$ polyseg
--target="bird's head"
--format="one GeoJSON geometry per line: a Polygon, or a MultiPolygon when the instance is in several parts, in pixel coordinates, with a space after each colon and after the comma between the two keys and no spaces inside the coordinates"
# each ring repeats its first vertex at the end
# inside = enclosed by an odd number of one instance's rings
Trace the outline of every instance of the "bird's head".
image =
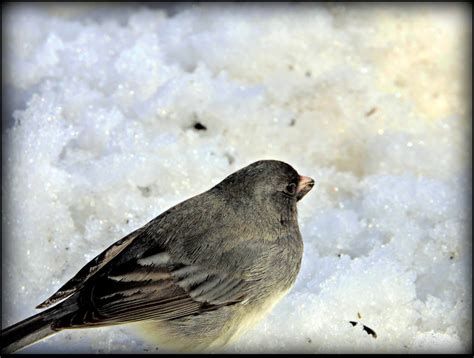
{"type": "Polygon", "coordinates": [[[215,187],[245,205],[250,209],[261,210],[278,212],[278,213],[291,211],[296,213],[296,203],[300,200],[311,190],[314,185],[314,180],[309,177],[299,175],[297,171],[291,166],[285,162],[274,160],[262,160],[253,163],[231,174],[215,187]]]}

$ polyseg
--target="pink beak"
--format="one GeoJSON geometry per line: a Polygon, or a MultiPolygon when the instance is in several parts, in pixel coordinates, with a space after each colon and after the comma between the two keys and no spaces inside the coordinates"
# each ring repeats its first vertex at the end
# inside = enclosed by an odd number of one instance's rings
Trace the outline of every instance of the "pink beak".
{"type": "Polygon", "coordinates": [[[313,187],[315,183],[313,179],[309,177],[304,176],[300,176],[299,181],[297,187],[297,199],[298,201],[306,195],[313,187]]]}

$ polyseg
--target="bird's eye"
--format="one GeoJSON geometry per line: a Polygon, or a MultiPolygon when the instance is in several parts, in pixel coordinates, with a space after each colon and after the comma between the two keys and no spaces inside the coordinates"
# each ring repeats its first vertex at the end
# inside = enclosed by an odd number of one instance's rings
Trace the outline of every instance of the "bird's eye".
{"type": "Polygon", "coordinates": [[[294,195],[296,191],[296,185],[295,183],[291,183],[287,185],[285,189],[286,192],[291,195],[294,195]]]}

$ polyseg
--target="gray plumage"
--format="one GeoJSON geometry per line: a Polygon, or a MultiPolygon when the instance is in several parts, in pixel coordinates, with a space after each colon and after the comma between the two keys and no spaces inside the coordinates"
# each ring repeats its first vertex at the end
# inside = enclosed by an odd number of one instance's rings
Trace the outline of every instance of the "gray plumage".
{"type": "Polygon", "coordinates": [[[36,308],[45,308],[62,301],[55,306],[2,331],[2,353],[12,352],[64,329],[94,327],[138,322],[146,335],[153,335],[158,343],[179,351],[210,349],[219,347],[236,337],[268,311],[293,285],[301,264],[303,245],[298,226],[296,204],[311,188],[314,182],[310,178],[302,177],[289,165],[279,161],[268,160],[256,162],[234,173],[212,188],[173,207],[109,247],[85,266],[53,295],[36,308]]]}

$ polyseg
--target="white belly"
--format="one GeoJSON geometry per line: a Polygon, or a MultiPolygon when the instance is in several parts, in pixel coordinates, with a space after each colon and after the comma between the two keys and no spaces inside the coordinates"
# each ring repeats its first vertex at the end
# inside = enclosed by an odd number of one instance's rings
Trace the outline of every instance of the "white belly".
{"type": "Polygon", "coordinates": [[[191,329],[189,323],[186,323],[186,327],[181,331],[179,327],[180,322],[174,321],[169,322],[163,321],[151,321],[134,325],[140,335],[146,340],[156,345],[160,348],[167,349],[178,352],[192,352],[215,351],[234,341],[253,327],[265,317],[288,291],[286,290],[276,294],[262,302],[247,304],[238,304],[238,306],[225,307],[221,309],[235,310],[236,313],[231,320],[220,322],[215,325],[220,327],[216,332],[212,332],[208,334],[202,333],[204,325],[199,320],[205,320],[205,326],[212,322],[213,312],[207,313],[205,318],[194,317],[193,320],[198,320],[199,330],[196,334],[190,334],[191,329]]]}

